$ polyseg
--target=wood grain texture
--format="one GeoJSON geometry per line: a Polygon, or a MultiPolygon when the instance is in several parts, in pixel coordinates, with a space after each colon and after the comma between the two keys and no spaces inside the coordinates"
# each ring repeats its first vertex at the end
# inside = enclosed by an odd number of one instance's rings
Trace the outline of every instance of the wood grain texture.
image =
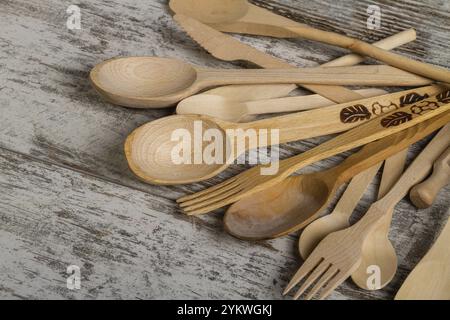
{"type": "MultiPolygon", "coordinates": [[[[135,128],[151,120],[173,113],[173,109],[161,110],[133,110],[114,106],[103,101],[88,82],[89,71],[96,63],[120,55],[153,55],[178,58],[201,66],[227,68],[247,66],[241,63],[232,64],[218,61],[195,44],[172,20],[165,0],[95,1],[80,0],[82,31],[66,29],[67,8],[73,1],[39,0],[1,0],[0,5],[0,201],[0,250],[1,254],[0,297],[8,298],[281,298],[281,291],[299,264],[295,236],[256,244],[238,241],[223,233],[220,213],[191,220],[182,216],[172,201],[187,193],[205,188],[243,170],[242,166],[234,166],[216,178],[194,185],[174,187],[156,187],[139,182],[128,169],[123,152],[125,137],[135,128]],[[67,291],[65,284],[67,264],[78,264],[82,269],[82,291],[67,291]],[[193,256],[201,259],[194,265],[193,256]]],[[[449,68],[450,49],[447,40],[450,27],[450,6],[448,1],[355,1],[258,0],[253,3],[321,29],[340,32],[372,42],[412,26],[418,30],[418,40],[394,51],[449,68]],[[383,11],[382,30],[366,30],[367,5],[378,3],[383,11]]],[[[399,256],[399,272],[390,286],[379,292],[363,292],[348,282],[330,297],[334,299],[391,299],[407,275],[429,249],[444,222],[450,205],[448,186],[439,196],[434,207],[420,212],[407,201],[402,201],[394,218],[391,238],[399,256]]],[[[343,55],[347,51],[299,39],[292,40],[237,36],[240,40],[297,66],[312,67],[343,55]]],[[[280,156],[284,158],[307,150],[329,138],[324,137],[280,146],[280,156]]],[[[347,153],[308,167],[304,172],[331,167],[344,159],[347,153]]],[[[376,195],[372,187],[356,211],[362,214],[376,195]]],[[[410,159],[425,145],[424,141],[412,148],[410,159]]]]}

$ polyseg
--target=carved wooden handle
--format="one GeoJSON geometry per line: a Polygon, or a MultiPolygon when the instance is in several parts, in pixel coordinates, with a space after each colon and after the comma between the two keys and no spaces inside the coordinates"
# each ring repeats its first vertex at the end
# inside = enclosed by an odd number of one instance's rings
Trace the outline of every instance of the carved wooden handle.
{"type": "MultiPolygon", "coordinates": [[[[425,181],[418,185],[413,188],[410,193],[410,198],[414,205],[418,208],[424,209],[430,207],[433,203],[440,190],[447,185],[450,184],[450,148],[448,148],[440,158],[435,162],[432,175],[425,181]]],[[[450,137],[448,139],[450,142],[450,137]]]]}

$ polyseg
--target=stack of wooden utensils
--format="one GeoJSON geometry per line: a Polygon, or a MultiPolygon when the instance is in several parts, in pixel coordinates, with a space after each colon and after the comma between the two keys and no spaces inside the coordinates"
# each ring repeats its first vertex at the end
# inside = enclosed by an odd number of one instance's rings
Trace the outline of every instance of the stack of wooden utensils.
{"type": "MultiPolygon", "coordinates": [[[[388,236],[395,205],[411,191],[411,200],[419,209],[431,206],[440,189],[450,182],[450,71],[398,55],[388,51],[416,39],[415,30],[407,30],[372,44],[334,33],[318,30],[277,15],[242,0],[170,0],[170,6],[175,20],[191,37],[216,58],[227,61],[246,60],[266,69],[226,70],[201,68],[173,59],[153,57],[122,57],[106,61],[96,66],[91,73],[92,84],[106,100],[119,105],[138,108],[159,108],[177,105],[177,114],[148,123],[135,130],[126,140],[125,151],[130,168],[141,179],[151,184],[171,185],[192,183],[208,179],[220,173],[239,156],[238,152],[224,155],[218,163],[199,162],[173,163],[170,158],[177,142],[172,139],[173,131],[180,129],[193,134],[198,122],[203,130],[215,129],[226,137],[230,129],[279,130],[279,141],[259,141],[258,147],[340,133],[330,140],[304,153],[278,162],[278,172],[268,175],[260,174],[265,166],[259,165],[206,190],[182,198],[177,201],[187,215],[204,214],[231,204],[224,217],[225,228],[231,234],[241,239],[256,240],[275,238],[303,229],[299,243],[300,254],[306,260],[287,286],[285,294],[301,283],[294,297],[324,298],[350,276],[361,289],[379,290],[391,281],[397,271],[397,256],[388,236]],[[245,44],[222,32],[240,33],[285,38],[299,37],[349,49],[353,53],[316,68],[299,69],[245,44]],[[366,189],[384,163],[378,198],[361,220],[350,226],[349,219],[366,189]],[[359,147],[363,147],[336,167],[322,172],[292,176],[297,171],[313,163],[359,147]],[[432,134],[439,131],[412,164],[404,171],[406,155],[410,145],[432,134]],[[377,89],[350,90],[343,85],[413,87],[405,91],[390,93],[377,89]],[[319,218],[340,187],[351,181],[331,215],[319,218]],[[386,65],[353,66],[363,61],[365,56],[375,59],[386,65]],[[298,86],[308,89],[314,95],[288,96],[298,86]],[[255,115],[301,111],[254,121],[255,115]],[[371,267],[378,269],[379,279],[369,279],[371,267]]],[[[433,247],[410,275],[395,299],[450,299],[450,222],[433,247]]]]}

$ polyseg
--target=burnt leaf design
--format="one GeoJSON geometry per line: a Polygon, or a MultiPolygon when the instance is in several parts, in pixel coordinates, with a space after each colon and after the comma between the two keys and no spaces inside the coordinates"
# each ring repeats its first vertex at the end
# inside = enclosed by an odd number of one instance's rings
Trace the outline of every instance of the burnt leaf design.
{"type": "Polygon", "coordinates": [[[396,126],[398,126],[411,120],[412,120],[412,115],[408,113],[404,112],[395,112],[395,113],[382,119],[381,121],[381,125],[386,128],[396,126]]]}
{"type": "Polygon", "coordinates": [[[412,104],[425,99],[428,98],[430,97],[428,96],[430,95],[426,94],[422,96],[419,94],[415,92],[412,92],[400,98],[400,107],[404,107],[406,105],[412,104]]]}
{"type": "Polygon", "coordinates": [[[447,104],[448,103],[450,103],[450,90],[447,90],[441,93],[436,97],[439,102],[447,104]]]}
{"type": "Polygon", "coordinates": [[[369,110],[364,105],[358,104],[353,106],[352,106],[342,109],[340,116],[341,120],[341,122],[346,123],[354,123],[358,121],[368,120],[371,118],[371,114],[369,110]]]}

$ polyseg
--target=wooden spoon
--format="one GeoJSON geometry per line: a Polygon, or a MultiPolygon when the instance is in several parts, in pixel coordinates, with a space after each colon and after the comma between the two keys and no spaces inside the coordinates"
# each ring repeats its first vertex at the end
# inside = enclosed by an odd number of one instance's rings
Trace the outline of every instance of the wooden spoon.
{"type": "Polygon", "coordinates": [[[368,56],[404,70],[412,72],[425,77],[446,83],[450,83],[450,71],[439,67],[413,60],[408,58],[379,48],[359,40],[335,33],[318,30],[277,15],[269,11],[250,4],[245,0],[170,0],[170,8],[178,14],[182,14],[193,17],[200,21],[210,25],[220,31],[274,36],[279,37],[301,37],[348,49],[358,54],[368,56]]]}
{"type": "MultiPolygon", "coordinates": [[[[386,213],[379,225],[368,237],[362,251],[362,260],[360,265],[356,271],[352,273],[352,281],[359,287],[366,290],[379,290],[389,284],[395,275],[398,267],[397,254],[388,236],[394,211],[392,210],[386,213]],[[371,266],[376,266],[380,269],[379,279],[376,279],[370,269],[371,266]]],[[[400,178],[403,172],[405,166],[408,149],[406,149],[392,157],[390,162],[386,162],[381,183],[379,188],[378,199],[383,198],[390,190],[400,178]]]]}
{"type": "MultiPolygon", "coordinates": [[[[289,112],[315,109],[328,106],[335,104],[334,102],[319,95],[311,95],[291,97],[243,102],[233,101],[218,95],[204,94],[200,94],[192,96],[181,101],[178,105],[176,111],[177,114],[191,114],[206,115],[226,121],[237,122],[247,121],[254,118],[255,115],[264,114],[289,112]]],[[[387,94],[386,91],[379,89],[365,89],[355,91],[363,97],[373,97],[387,94]]]]}
{"type": "Polygon", "coordinates": [[[417,208],[424,209],[430,207],[433,203],[440,190],[447,185],[450,184],[450,149],[449,147],[439,159],[435,162],[432,175],[428,179],[422,183],[416,186],[411,190],[410,194],[410,198],[413,203],[417,208]]]}
{"type": "Polygon", "coordinates": [[[387,66],[380,65],[368,66],[292,69],[274,69],[270,70],[252,69],[225,70],[200,68],[175,59],[152,57],[123,57],[109,60],[99,64],[91,71],[90,78],[94,86],[103,97],[110,102],[129,107],[168,107],[206,88],[228,84],[300,83],[342,85],[414,86],[430,84],[430,80],[387,66]]]}
{"type": "Polygon", "coordinates": [[[382,163],[378,163],[378,164],[359,174],[352,179],[347,188],[332,212],[332,213],[316,220],[307,226],[302,232],[299,239],[299,250],[302,258],[305,260],[318,244],[330,233],[348,228],[350,224],[349,220],[355,208],[371,182],[376,175],[382,163]]]}
{"type": "Polygon", "coordinates": [[[156,120],[146,124],[135,130],[127,139],[125,146],[126,156],[131,169],[136,175],[145,181],[155,184],[183,184],[205,180],[218,174],[227,168],[239,155],[251,147],[246,142],[245,150],[229,149],[234,139],[230,134],[238,133],[237,129],[241,129],[242,134],[254,132],[256,136],[265,131],[269,136],[272,131],[278,133],[279,141],[268,139],[258,142],[258,147],[264,147],[268,145],[310,138],[348,130],[384,113],[401,108],[405,102],[422,99],[427,96],[440,92],[442,88],[434,86],[405,91],[334,106],[271,118],[253,122],[243,123],[228,122],[206,116],[190,115],[175,115],[156,120]],[[178,133],[182,132],[192,138],[187,143],[191,150],[187,156],[188,160],[178,164],[174,163],[172,153],[180,143],[180,139],[172,139],[174,132],[178,133]],[[203,133],[209,129],[214,129],[219,136],[217,142],[217,159],[210,164],[202,160],[202,156],[212,142],[202,141],[203,133]],[[200,140],[195,145],[194,140],[200,140]],[[226,151],[233,151],[229,155],[226,151]]]}
{"type": "Polygon", "coordinates": [[[351,156],[338,166],[325,171],[309,174],[289,177],[270,188],[250,195],[234,203],[227,211],[224,218],[225,229],[232,235],[244,240],[259,240],[276,238],[301,229],[316,219],[318,215],[328,204],[334,196],[339,187],[354,176],[383,160],[395,154],[435,131],[438,127],[431,128],[427,122],[428,127],[422,128],[417,132],[417,128],[408,130],[367,145],[357,153],[351,156]]]}

